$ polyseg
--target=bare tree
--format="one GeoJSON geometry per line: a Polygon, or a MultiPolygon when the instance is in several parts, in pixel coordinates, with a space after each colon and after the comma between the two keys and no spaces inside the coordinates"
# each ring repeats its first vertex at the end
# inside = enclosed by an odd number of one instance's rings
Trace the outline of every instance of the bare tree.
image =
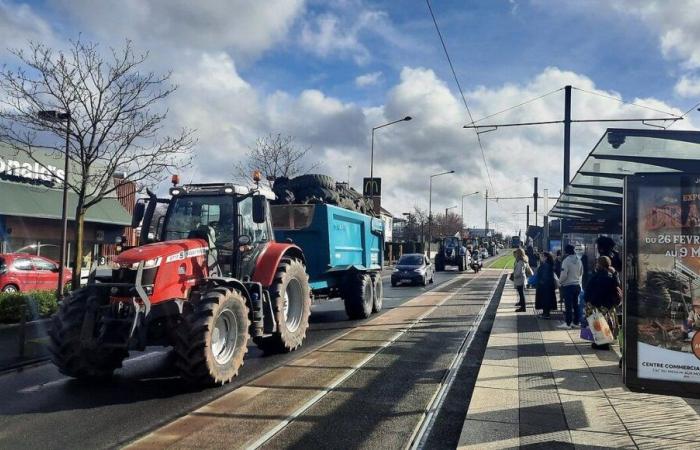
{"type": "MultiPolygon", "coordinates": [[[[161,136],[168,111],[159,105],[175,91],[176,87],[169,84],[170,73],[159,75],[141,69],[149,54],[135,54],[129,40],[122,49],[110,49],[107,58],[101,54],[97,44],[81,42],[79,38],[66,50],[54,50],[42,44],[30,42],[27,49],[11,50],[20,62],[17,70],[4,68],[0,74],[0,88],[5,96],[0,96],[0,141],[37,162],[48,154],[63,154],[67,144],[71,173],[65,181],[78,198],[75,213],[75,232],[76,250],[72,256],[75,269],[81,268],[84,221],[88,209],[115,192],[121,183],[131,181],[142,185],[160,182],[176,169],[189,165],[191,148],[194,143],[192,130],[182,129],[173,135],[161,136]],[[55,110],[68,117],[68,123],[56,122],[40,117],[39,111],[55,110]],[[115,173],[126,173],[125,181],[115,180],[115,173]]],[[[79,285],[80,270],[74,270],[73,286],[79,285]]],[[[50,174],[63,182],[62,169],[50,174]]]]}
{"type": "Polygon", "coordinates": [[[275,134],[271,133],[266,136],[257,139],[254,146],[250,147],[248,155],[244,161],[234,164],[234,176],[241,180],[252,181],[252,172],[260,170],[268,185],[272,184],[272,180],[282,177],[291,178],[311,171],[319,167],[320,163],[317,162],[307,166],[304,160],[312,147],[298,147],[293,136],[284,136],[279,133],[275,134]]]}
{"type": "Polygon", "coordinates": [[[434,236],[454,236],[463,229],[463,223],[460,215],[449,212],[446,214],[436,214],[434,217],[434,236]]]}

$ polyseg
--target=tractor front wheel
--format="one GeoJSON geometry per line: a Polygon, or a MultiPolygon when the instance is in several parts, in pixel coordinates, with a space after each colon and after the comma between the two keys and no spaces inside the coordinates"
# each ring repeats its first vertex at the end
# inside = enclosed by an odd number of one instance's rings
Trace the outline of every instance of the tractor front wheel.
{"type": "Polygon", "coordinates": [[[301,260],[284,258],[281,262],[269,290],[272,307],[277,328],[276,332],[269,336],[255,338],[256,345],[266,353],[281,353],[293,351],[300,346],[305,338],[309,325],[309,319],[311,307],[311,296],[307,272],[301,260]]]}
{"type": "Polygon", "coordinates": [[[377,313],[381,311],[383,304],[383,286],[382,279],[380,273],[376,273],[372,275],[373,291],[373,303],[372,312],[377,313]]]}
{"type": "Polygon", "coordinates": [[[243,364],[243,359],[247,351],[250,323],[245,299],[239,291],[225,287],[216,287],[204,293],[200,301],[194,306],[194,310],[185,316],[176,331],[176,337],[174,345],[177,357],[176,365],[185,380],[204,385],[225,384],[238,374],[238,370],[243,364]]]}
{"type": "Polygon", "coordinates": [[[81,379],[98,379],[110,377],[114,371],[122,366],[122,362],[128,355],[128,351],[124,349],[106,348],[95,348],[86,344],[81,337],[82,331],[86,321],[94,322],[96,312],[89,308],[90,304],[100,302],[99,296],[91,293],[86,287],[72,292],[64,298],[57,313],[53,316],[49,333],[50,340],[49,347],[52,362],[57,366],[60,372],[68,376],[81,379]]]}

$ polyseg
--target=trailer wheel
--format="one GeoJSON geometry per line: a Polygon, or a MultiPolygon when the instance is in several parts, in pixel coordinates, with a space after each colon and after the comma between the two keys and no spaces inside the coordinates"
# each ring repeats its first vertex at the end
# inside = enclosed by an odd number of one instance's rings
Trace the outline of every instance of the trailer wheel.
{"type": "Polygon", "coordinates": [[[383,304],[383,285],[381,275],[378,273],[372,275],[371,279],[373,284],[373,303],[372,312],[377,313],[381,311],[383,304]]]}
{"type": "Polygon", "coordinates": [[[301,260],[284,258],[281,262],[269,290],[273,311],[277,325],[277,331],[270,336],[261,337],[253,339],[257,346],[266,353],[280,353],[292,351],[301,346],[308,330],[311,305],[311,296],[307,273],[301,260]]]}
{"type": "Polygon", "coordinates": [[[238,370],[243,364],[243,359],[247,351],[248,333],[250,323],[245,299],[239,291],[224,287],[217,287],[205,292],[190,314],[186,315],[176,329],[176,337],[174,345],[177,356],[176,366],[185,380],[204,385],[225,384],[238,374],[238,370]]]}
{"type": "Polygon", "coordinates": [[[465,262],[465,257],[460,257],[458,263],[458,270],[459,272],[463,272],[465,270],[465,266],[466,260],[465,262]]]}
{"type": "Polygon", "coordinates": [[[348,277],[345,281],[344,294],[343,294],[345,309],[347,314],[351,320],[363,319],[369,317],[373,308],[373,289],[371,277],[364,273],[358,273],[348,277]]]}
{"type": "Polygon", "coordinates": [[[90,313],[89,304],[100,301],[96,295],[90,295],[90,291],[84,288],[72,292],[62,301],[58,311],[52,318],[52,324],[48,334],[50,338],[49,347],[52,362],[57,366],[60,372],[68,376],[81,379],[97,379],[110,377],[116,369],[121,367],[123,361],[128,355],[128,351],[124,349],[109,349],[87,347],[81,338],[83,325],[90,313]]]}

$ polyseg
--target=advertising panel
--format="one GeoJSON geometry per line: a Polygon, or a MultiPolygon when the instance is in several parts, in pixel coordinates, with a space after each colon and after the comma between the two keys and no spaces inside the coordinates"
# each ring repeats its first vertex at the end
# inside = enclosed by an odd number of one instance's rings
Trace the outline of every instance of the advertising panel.
{"type": "Polygon", "coordinates": [[[689,396],[700,394],[700,175],[643,174],[627,177],[625,189],[625,247],[626,265],[625,270],[626,290],[624,310],[625,348],[625,382],[632,389],[689,396]]]}

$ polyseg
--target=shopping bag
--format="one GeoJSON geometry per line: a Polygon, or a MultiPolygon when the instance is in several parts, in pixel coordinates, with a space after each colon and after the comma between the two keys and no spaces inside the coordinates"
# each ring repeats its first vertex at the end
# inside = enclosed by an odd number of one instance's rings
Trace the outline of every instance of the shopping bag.
{"type": "Polygon", "coordinates": [[[591,331],[595,345],[602,345],[614,343],[614,337],[606,318],[598,309],[594,309],[592,313],[587,317],[588,327],[591,331]]]}
{"type": "Polygon", "coordinates": [[[581,328],[580,333],[580,337],[581,339],[593,342],[594,340],[592,332],[590,328],[586,327],[585,328],[581,328]]]}
{"type": "Polygon", "coordinates": [[[537,283],[537,276],[535,275],[533,275],[528,278],[528,284],[531,286],[535,286],[537,283]]]}

